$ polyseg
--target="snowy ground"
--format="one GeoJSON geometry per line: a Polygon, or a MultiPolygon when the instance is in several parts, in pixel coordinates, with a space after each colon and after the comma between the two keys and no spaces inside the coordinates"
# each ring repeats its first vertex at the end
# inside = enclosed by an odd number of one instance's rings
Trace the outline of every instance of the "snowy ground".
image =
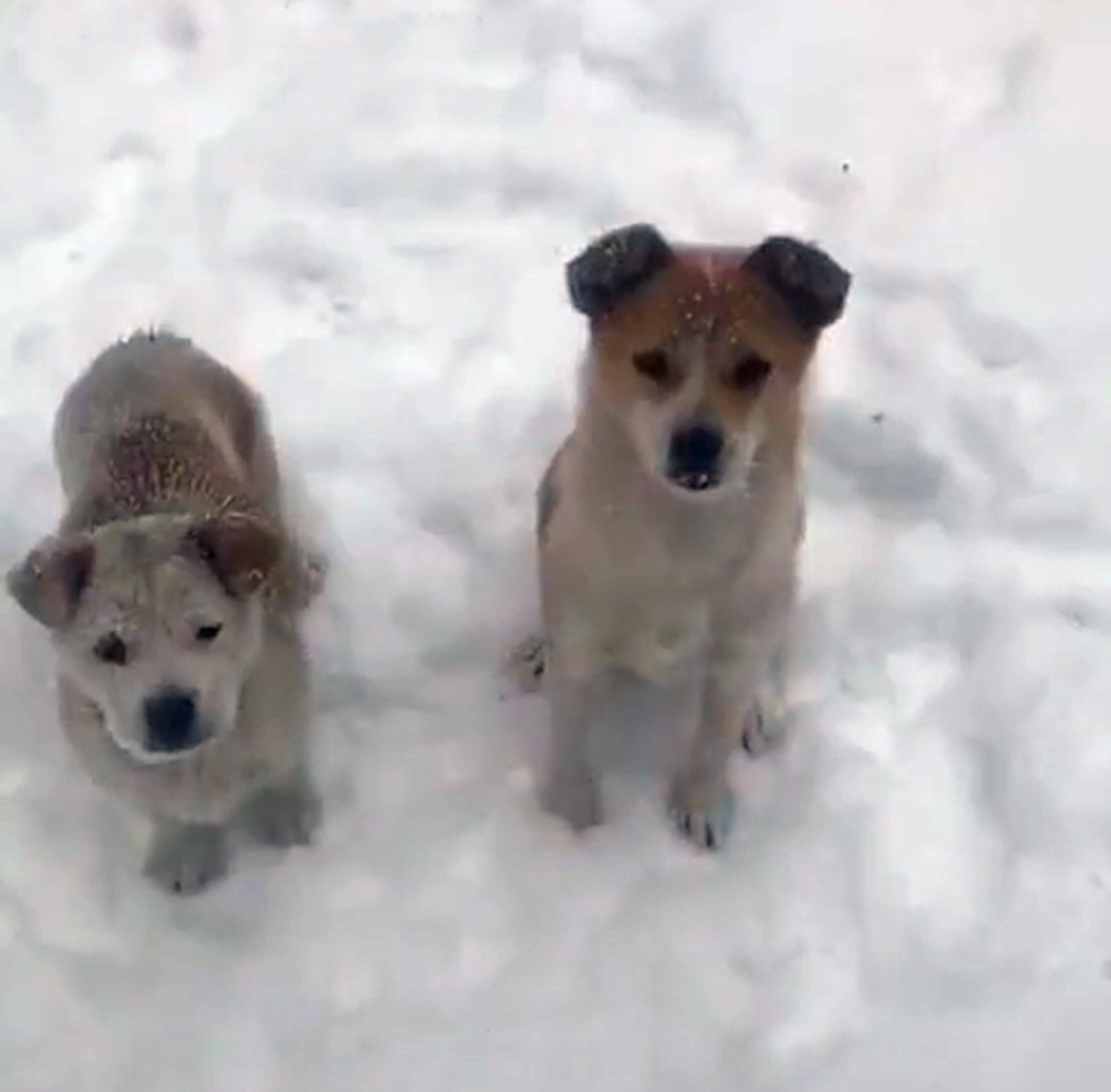
{"type": "Polygon", "coordinates": [[[75,769],[53,721],[45,640],[9,603],[0,616],[0,1064],[4,1092],[503,1092],[1022,1092],[1106,1090],[1111,1061],[1111,389],[1106,380],[1111,9],[1101,0],[18,0],[0,7],[0,544],[6,565],[51,525],[60,504],[47,450],[51,414],[64,385],[102,345],[135,325],[168,320],[258,382],[338,562],[330,596],[314,620],[327,826],[319,847],[287,856],[241,853],[230,881],[200,900],[172,903],[139,880],[137,832],[75,769]],[[494,667],[535,611],[529,540],[533,481],[570,418],[581,325],[564,301],[561,264],[598,229],[644,217],[686,238],[748,240],[778,228],[815,236],[858,274],[852,304],[819,363],[810,451],[811,516],[795,738],[783,754],[735,769],[744,804],[738,838],[718,860],[693,855],[667,832],[654,756],[628,742],[666,734],[667,701],[633,694],[613,723],[608,825],[579,844],[536,811],[529,785],[545,717],[538,699],[503,697],[494,667]]]}

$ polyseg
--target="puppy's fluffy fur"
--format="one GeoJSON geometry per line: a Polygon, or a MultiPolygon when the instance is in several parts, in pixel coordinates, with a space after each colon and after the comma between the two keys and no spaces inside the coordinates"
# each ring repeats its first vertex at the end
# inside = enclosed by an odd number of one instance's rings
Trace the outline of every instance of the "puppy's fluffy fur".
{"type": "Polygon", "coordinates": [[[670,787],[669,812],[681,832],[702,847],[720,846],[731,825],[733,806],[726,775],[727,759],[740,743],[755,751],[772,736],[776,724],[764,696],[784,666],[787,624],[795,594],[797,546],[804,526],[799,464],[804,379],[822,332],[842,315],[851,276],[820,249],[786,237],[770,237],[752,249],[671,245],[651,224],[620,228],[594,241],[566,267],[570,301],[589,321],[585,398],[575,427],[550,464],[539,489],[537,521],[544,636],[525,656],[531,669],[545,681],[551,704],[552,746],[543,797],[547,807],[580,830],[601,821],[599,794],[587,754],[586,714],[595,682],[610,666],[629,668],[648,680],[663,680],[690,666],[701,672],[701,711],[690,752],[670,787]]]}
{"type": "Polygon", "coordinates": [[[309,673],[298,617],[323,585],[324,561],[300,551],[283,520],[277,459],[260,401],[234,374],[186,340],[167,332],[139,333],[105,350],[67,391],[55,420],[54,451],[67,506],[57,533],[42,541],[7,576],[8,590],[23,609],[50,631],[57,657],[61,725],[80,760],[95,782],[155,819],[155,833],[146,864],[147,874],[169,890],[198,891],[226,871],[225,827],[236,819],[269,844],[307,843],[319,819],[319,806],[308,771],[309,673]]]}

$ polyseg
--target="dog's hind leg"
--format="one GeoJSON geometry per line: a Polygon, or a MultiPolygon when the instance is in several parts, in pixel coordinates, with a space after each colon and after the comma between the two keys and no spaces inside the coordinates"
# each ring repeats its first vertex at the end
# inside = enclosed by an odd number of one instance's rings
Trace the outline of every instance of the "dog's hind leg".
{"type": "Polygon", "coordinates": [[[778,748],[785,742],[788,732],[787,689],[787,651],[784,643],[775,653],[766,676],[758,687],[756,700],[747,712],[741,734],[741,747],[750,758],[758,758],[778,748]]]}
{"type": "MultiPolygon", "coordinates": [[[[551,660],[550,642],[543,633],[537,632],[528,635],[513,647],[503,664],[503,672],[523,693],[535,693],[541,689],[551,660]]],[[[566,440],[553,456],[546,469],[539,484],[536,497],[536,532],[538,544],[542,547],[548,535],[548,529],[559,505],[560,491],[557,478],[560,459],[567,445],[566,440]]]]}

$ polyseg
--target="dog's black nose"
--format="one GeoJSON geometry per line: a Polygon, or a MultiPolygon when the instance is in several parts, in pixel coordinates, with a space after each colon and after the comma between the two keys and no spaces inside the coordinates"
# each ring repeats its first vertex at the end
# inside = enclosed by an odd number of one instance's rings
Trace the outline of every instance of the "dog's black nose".
{"type": "Polygon", "coordinates": [[[672,436],[668,454],[668,477],[685,488],[696,491],[711,488],[721,482],[721,457],[725,447],[724,438],[718,430],[699,423],[683,429],[672,436]]]}
{"type": "Polygon", "coordinates": [[[151,752],[176,752],[190,749],[201,743],[201,729],[194,697],[187,691],[174,687],[165,687],[144,701],[143,711],[146,728],[146,745],[151,752]]]}

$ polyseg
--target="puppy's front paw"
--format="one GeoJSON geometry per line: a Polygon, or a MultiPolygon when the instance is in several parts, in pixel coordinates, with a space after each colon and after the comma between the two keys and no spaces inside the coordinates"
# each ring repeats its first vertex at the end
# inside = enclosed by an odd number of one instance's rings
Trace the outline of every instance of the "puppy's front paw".
{"type": "Polygon", "coordinates": [[[545,810],[567,822],[575,832],[581,832],[600,824],[602,820],[601,797],[593,774],[587,769],[573,771],[563,770],[554,772],[547,781],[541,795],[541,800],[545,810]]]}
{"type": "Polygon", "coordinates": [[[187,895],[199,893],[226,875],[228,864],[227,844],[224,830],[217,826],[183,825],[173,824],[156,831],[144,867],[144,874],[164,890],[176,894],[187,895]]]}
{"type": "Polygon", "coordinates": [[[785,715],[782,708],[770,706],[762,702],[757,702],[752,708],[746,718],[741,737],[741,747],[750,757],[758,758],[776,749],[784,742],[786,735],[785,715]]]}
{"type": "Polygon", "coordinates": [[[541,688],[547,667],[548,645],[544,637],[537,634],[520,641],[510,652],[504,664],[504,672],[520,692],[535,693],[541,688]]]}
{"type": "Polygon", "coordinates": [[[700,848],[714,850],[722,848],[732,829],[735,818],[735,801],[733,793],[724,777],[715,778],[711,781],[683,775],[677,778],[672,786],[668,802],[668,814],[679,833],[700,848]]]}
{"type": "Polygon", "coordinates": [[[319,796],[307,781],[299,780],[292,784],[272,786],[263,789],[245,805],[242,817],[244,826],[252,836],[262,843],[279,848],[288,848],[295,845],[310,845],[320,825],[322,816],[322,806],[319,796]]]}
{"type": "Polygon", "coordinates": [[[329,571],[329,563],[325,554],[319,550],[305,550],[301,557],[298,572],[298,602],[305,609],[322,594],[327,583],[329,571]]]}

